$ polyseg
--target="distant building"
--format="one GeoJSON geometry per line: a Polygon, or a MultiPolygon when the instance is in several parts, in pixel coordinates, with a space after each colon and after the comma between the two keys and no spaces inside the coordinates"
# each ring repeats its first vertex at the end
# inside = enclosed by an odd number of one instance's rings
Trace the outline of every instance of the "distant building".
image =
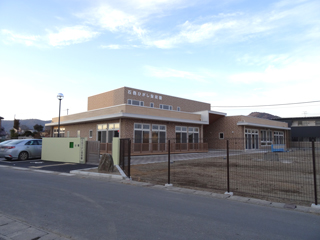
{"type": "Polygon", "coordinates": [[[5,139],[6,135],[5,129],[3,128],[1,124],[1,120],[4,119],[4,118],[0,116],[0,141],[5,139]]]}
{"type": "Polygon", "coordinates": [[[291,141],[301,141],[306,142],[314,140],[318,142],[320,142],[320,117],[294,117],[292,118],[285,118],[275,119],[273,120],[284,122],[286,122],[291,129],[290,136],[291,141]]]}

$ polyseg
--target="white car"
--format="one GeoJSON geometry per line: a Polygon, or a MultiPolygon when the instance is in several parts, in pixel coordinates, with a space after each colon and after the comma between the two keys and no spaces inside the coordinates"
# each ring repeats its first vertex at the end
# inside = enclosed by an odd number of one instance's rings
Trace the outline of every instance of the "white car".
{"type": "Polygon", "coordinates": [[[0,158],[2,157],[6,158],[8,160],[13,160],[17,159],[22,160],[26,160],[30,158],[41,158],[42,143],[42,139],[23,139],[19,140],[11,140],[10,142],[0,145],[0,158]]]}

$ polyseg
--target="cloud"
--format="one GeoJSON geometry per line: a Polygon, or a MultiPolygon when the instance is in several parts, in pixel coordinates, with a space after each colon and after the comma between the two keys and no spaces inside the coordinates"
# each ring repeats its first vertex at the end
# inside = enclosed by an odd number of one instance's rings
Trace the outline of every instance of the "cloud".
{"type": "Polygon", "coordinates": [[[114,33],[120,32],[124,32],[135,35],[140,36],[142,35],[147,31],[142,28],[140,23],[139,18],[134,15],[125,12],[111,7],[107,5],[103,5],[98,7],[91,9],[83,13],[75,14],[80,18],[84,19],[85,23],[114,33]]]}
{"type": "Polygon", "coordinates": [[[169,33],[162,36],[154,36],[146,44],[160,48],[173,48],[183,44],[193,44],[198,43],[217,44],[234,43],[246,41],[256,38],[266,37],[270,40],[278,41],[282,40],[287,41],[301,40],[301,38],[305,40],[310,39],[319,39],[320,31],[319,26],[320,20],[318,12],[320,11],[320,4],[316,1],[295,1],[292,3],[283,0],[281,4],[269,6],[263,11],[253,13],[249,12],[220,13],[216,15],[209,16],[187,21],[179,26],[177,26],[178,31],[169,33]],[[296,31],[297,27],[301,27],[301,31],[296,31]]]}
{"type": "Polygon", "coordinates": [[[180,78],[195,81],[207,83],[208,82],[207,77],[208,79],[208,76],[200,74],[184,71],[168,68],[159,68],[151,66],[145,66],[146,72],[147,75],[150,76],[158,78],[180,78]]]}
{"type": "Polygon", "coordinates": [[[114,50],[126,48],[127,47],[119,45],[113,44],[115,45],[101,45],[100,48],[105,49],[110,49],[114,50]]]}
{"type": "Polygon", "coordinates": [[[23,44],[27,46],[37,45],[41,39],[41,36],[31,35],[27,35],[17,34],[13,32],[6,29],[2,29],[1,31],[2,35],[6,36],[5,41],[9,42],[13,42],[23,44]]]}
{"type": "Polygon", "coordinates": [[[271,66],[267,67],[264,71],[260,72],[246,72],[235,74],[228,77],[232,82],[249,84],[250,83],[255,83],[255,82],[275,84],[283,82],[290,82],[290,84],[297,82],[305,81],[309,82],[317,82],[320,78],[319,65],[320,67],[320,60],[315,62],[296,62],[286,66],[278,68],[271,66]]]}
{"type": "Polygon", "coordinates": [[[92,30],[88,27],[77,25],[79,26],[59,28],[57,33],[48,33],[47,37],[49,45],[54,46],[61,46],[79,43],[85,42],[90,40],[100,34],[97,32],[92,30]]]}

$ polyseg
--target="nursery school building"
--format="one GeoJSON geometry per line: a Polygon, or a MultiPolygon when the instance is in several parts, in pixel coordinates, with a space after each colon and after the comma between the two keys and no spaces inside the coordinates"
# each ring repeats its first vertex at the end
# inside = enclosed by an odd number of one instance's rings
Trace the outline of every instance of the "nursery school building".
{"type": "MultiPolygon", "coordinates": [[[[239,138],[246,139],[241,143],[233,146],[233,148],[243,150],[258,149],[275,143],[284,145],[289,129],[287,123],[244,116],[228,116],[224,113],[211,110],[211,104],[127,87],[123,87],[114,90],[88,97],[88,104],[86,112],[79,113],[60,117],[60,137],[84,137],[91,141],[100,141],[100,152],[111,152],[112,141],[113,137],[128,138],[132,139],[131,153],[139,155],[146,154],[158,154],[166,151],[167,141],[171,139],[171,152],[205,152],[209,149],[225,149],[225,139],[232,138],[239,138]]],[[[52,137],[58,137],[58,116],[45,126],[50,127],[52,137]]]]}

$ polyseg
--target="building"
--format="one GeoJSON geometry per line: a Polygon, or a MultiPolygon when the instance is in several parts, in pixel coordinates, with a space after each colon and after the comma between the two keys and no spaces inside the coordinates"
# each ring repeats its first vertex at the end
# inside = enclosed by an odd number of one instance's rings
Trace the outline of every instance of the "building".
{"type": "MultiPolygon", "coordinates": [[[[113,137],[128,138],[132,139],[132,150],[133,154],[143,154],[158,153],[166,150],[166,142],[171,139],[173,153],[186,151],[191,152],[207,151],[209,145],[211,149],[217,147],[209,142],[211,138],[217,138],[221,137],[220,132],[224,134],[223,138],[229,137],[229,128],[228,121],[234,118],[226,117],[225,113],[211,111],[211,105],[207,103],[136,89],[127,87],[123,87],[118,89],[88,97],[88,106],[86,112],[60,117],[60,136],[65,137],[86,137],[90,140],[101,141],[101,149],[108,151],[111,146],[113,137]],[[214,134],[218,132],[220,135],[214,134]]],[[[285,131],[289,130],[286,123],[281,123],[274,121],[263,122],[263,119],[255,119],[252,124],[258,124],[261,129],[280,129],[285,131]]],[[[59,119],[57,117],[45,126],[51,128],[52,136],[57,138],[58,132],[58,123],[59,119]]],[[[246,129],[253,125],[237,124],[231,128],[236,127],[233,131],[244,138],[246,129]]],[[[244,118],[239,119],[240,123],[244,118]]],[[[243,144],[242,149],[246,149],[243,144]]]]}
{"type": "Polygon", "coordinates": [[[291,141],[296,142],[308,142],[313,140],[317,142],[320,142],[320,117],[294,117],[292,118],[284,118],[274,119],[274,120],[282,122],[286,122],[291,129],[289,137],[291,141]]]}
{"type": "Polygon", "coordinates": [[[240,115],[241,116],[228,116],[218,119],[212,124],[206,125],[204,129],[204,135],[205,139],[208,139],[209,148],[218,149],[225,149],[226,147],[225,139],[230,139],[230,148],[233,149],[245,150],[258,149],[270,148],[272,144],[284,144],[288,147],[288,140],[290,129],[287,123],[274,121],[272,120],[240,115]]]}

